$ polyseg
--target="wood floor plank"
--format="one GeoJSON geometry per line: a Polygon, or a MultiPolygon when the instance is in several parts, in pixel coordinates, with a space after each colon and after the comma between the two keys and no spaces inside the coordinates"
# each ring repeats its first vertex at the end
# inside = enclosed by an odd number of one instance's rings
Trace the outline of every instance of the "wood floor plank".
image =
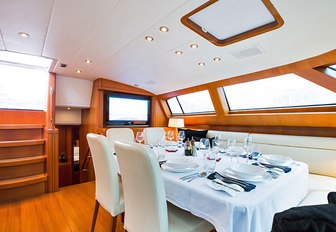
{"type": "MultiPolygon", "coordinates": [[[[69,186],[62,188],[57,192],[53,193],[45,194],[32,198],[25,199],[14,202],[0,203],[0,231],[21,232],[33,232],[37,231],[42,232],[83,232],[90,231],[95,201],[95,182],[89,182],[81,184],[69,186]]],[[[97,220],[95,232],[111,231],[112,218],[110,214],[101,207],[100,207],[97,220]]],[[[117,226],[117,232],[125,232],[119,216],[117,226]]]]}

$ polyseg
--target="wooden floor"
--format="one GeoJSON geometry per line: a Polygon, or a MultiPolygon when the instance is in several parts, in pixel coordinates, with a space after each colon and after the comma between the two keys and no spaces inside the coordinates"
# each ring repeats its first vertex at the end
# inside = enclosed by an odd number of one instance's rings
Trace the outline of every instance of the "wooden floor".
{"type": "MultiPolygon", "coordinates": [[[[0,203],[0,232],[41,232],[45,231],[50,232],[54,231],[61,232],[81,232],[90,231],[95,201],[95,182],[90,182],[61,188],[58,192],[43,195],[15,202],[5,203],[0,203]]],[[[101,207],[100,206],[95,231],[111,231],[112,216],[101,207]]],[[[125,232],[119,217],[118,217],[117,232],[125,232]]]]}

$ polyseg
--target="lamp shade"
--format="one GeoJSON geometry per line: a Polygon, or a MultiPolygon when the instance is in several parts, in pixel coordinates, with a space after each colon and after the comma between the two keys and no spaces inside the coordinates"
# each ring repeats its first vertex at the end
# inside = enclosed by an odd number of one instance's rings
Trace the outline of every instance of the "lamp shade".
{"type": "Polygon", "coordinates": [[[184,119],[180,118],[170,118],[169,120],[168,127],[179,128],[185,127],[184,126],[184,119]]]}

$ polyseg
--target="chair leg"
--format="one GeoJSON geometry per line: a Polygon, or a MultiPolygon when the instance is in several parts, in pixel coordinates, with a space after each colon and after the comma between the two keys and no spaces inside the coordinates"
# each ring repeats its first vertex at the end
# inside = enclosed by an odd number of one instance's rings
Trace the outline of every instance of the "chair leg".
{"type": "Polygon", "coordinates": [[[96,221],[98,213],[99,207],[100,205],[98,201],[96,199],[95,206],[93,217],[91,229],[91,232],[94,232],[96,221]]]}
{"type": "Polygon", "coordinates": [[[121,216],[121,222],[124,223],[124,221],[125,213],[122,213],[121,216]]]}
{"type": "Polygon", "coordinates": [[[112,217],[112,232],[115,232],[116,231],[117,217],[118,215],[114,217],[112,217]]]}

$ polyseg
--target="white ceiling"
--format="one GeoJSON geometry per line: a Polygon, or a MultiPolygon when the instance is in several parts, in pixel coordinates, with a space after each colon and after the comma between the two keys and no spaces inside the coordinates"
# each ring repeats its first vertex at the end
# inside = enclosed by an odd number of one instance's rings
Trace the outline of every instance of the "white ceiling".
{"type": "Polygon", "coordinates": [[[70,0],[0,0],[0,49],[4,50],[43,56],[58,60],[57,64],[52,71],[60,75],[93,80],[100,78],[105,78],[131,85],[137,84],[142,88],[154,93],[159,94],[261,70],[293,62],[321,54],[336,48],[336,33],[334,29],[336,0],[272,0],[273,4],[284,20],[285,24],[279,29],[224,47],[218,47],[202,38],[181,24],[180,20],[182,16],[206,2],[205,0],[70,0]],[[237,51],[258,47],[262,53],[243,58],[237,58],[237,51]],[[32,37],[24,39],[16,35],[21,31],[28,32],[32,37]],[[158,28],[163,25],[169,28],[169,33],[161,33],[158,28]],[[148,42],[143,38],[147,35],[151,35],[155,38],[153,42],[148,42]],[[199,45],[199,49],[192,49],[188,46],[193,42],[199,45]],[[176,50],[184,51],[181,56],[174,55],[176,50]],[[221,62],[214,62],[213,57],[221,57],[221,62]],[[59,63],[67,63],[67,68],[60,68],[59,63]],[[90,64],[84,63],[84,59],[90,59],[94,62],[90,64]],[[205,66],[198,66],[198,62],[206,62],[205,66]],[[75,73],[77,69],[82,70],[80,74],[75,73]]]}

